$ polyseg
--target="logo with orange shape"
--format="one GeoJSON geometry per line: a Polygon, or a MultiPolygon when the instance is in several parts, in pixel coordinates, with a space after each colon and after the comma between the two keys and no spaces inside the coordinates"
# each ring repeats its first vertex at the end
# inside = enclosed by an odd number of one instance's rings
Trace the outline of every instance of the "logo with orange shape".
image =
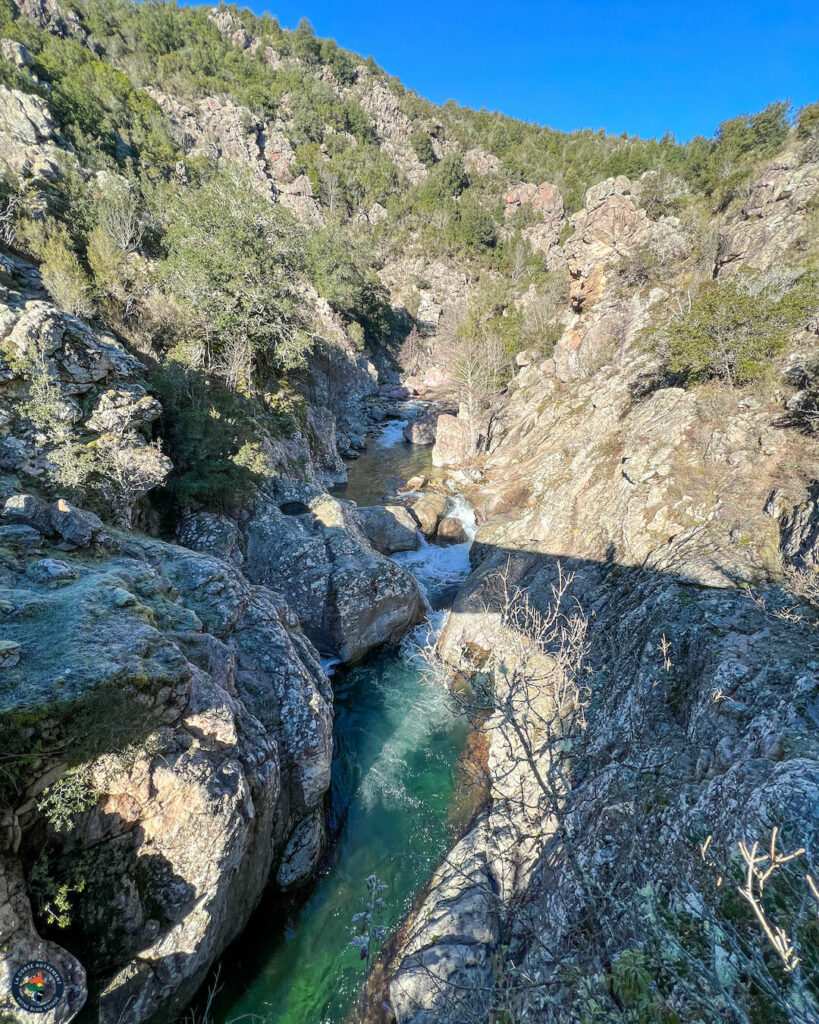
{"type": "Polygon", "coordinates": [[[58,1004],[64,993],[64,983],[59,971],[51,964],[45,961],[30,961],[15,971],[12,980],[12,995],[16,1003],[23,1009],[31,1013],[46,1013],[58,1004]]]}

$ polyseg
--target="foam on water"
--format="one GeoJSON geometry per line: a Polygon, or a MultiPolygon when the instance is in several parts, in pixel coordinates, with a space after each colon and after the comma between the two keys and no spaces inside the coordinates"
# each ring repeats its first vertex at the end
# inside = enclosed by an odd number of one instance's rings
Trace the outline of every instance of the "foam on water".
{"type": "Polygon", "coordinates": [[[392,556],[395,561],[414,576],[424,591],[429,602],[434,607],[446,593],[466,579],[470,572],[469,553],[477,528],[475,513],[461,495],[456,495],[448,499],[446,515],[457,519],[462,523],[467,539],[461,544],[446,546],[429,543],[419,534],[420,546],[416,551],[399,552],[392,556]]]}

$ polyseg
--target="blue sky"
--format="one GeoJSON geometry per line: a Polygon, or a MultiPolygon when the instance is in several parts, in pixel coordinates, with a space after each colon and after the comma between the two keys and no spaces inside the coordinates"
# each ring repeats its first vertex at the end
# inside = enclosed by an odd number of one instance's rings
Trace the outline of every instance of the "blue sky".
{"type": "Polygon", "coordinates": [[[504,2],[437,0],[404,0],[400,4],[357,0],[275,0],[272,5],[256,0],[249,5],[258,13],[269,9],[284,26],[294,28],[302,16],[309,18],[319,36],[332,36],[342,46],[375,58],[380,65],[431,101],[442,102],[449,98],[476,108],[484,107],[565,130],[586,127],[651,136],[670,130],[682,141],[696,134],[711,135],[720,121],[740,113],[756,111],[777,98],[790,98],[796,106],[819,100],[819,2],[803,0],[709,0],[636,0],[632,3],[511,0],[504,2]]]}

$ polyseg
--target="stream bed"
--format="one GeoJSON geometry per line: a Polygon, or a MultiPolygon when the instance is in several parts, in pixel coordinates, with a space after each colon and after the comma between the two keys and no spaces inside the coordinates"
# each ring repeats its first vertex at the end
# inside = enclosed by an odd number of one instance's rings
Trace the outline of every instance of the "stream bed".
{"type": "MultiPolygon", "coordinates": [[[[333,678],[335,697],[334,749],[329,814],[332,847],[306,901],[286,911],[271,898],[261,904],[241,938],[223,956],[219,990],[210,1017],[215,1024],[344,1024],[359,997],[365,976],[358,950],[348,946],[355,930],[351,918],[361,909],[368,875],[375,874],[386,884],[384,922],[392,930],[406,914],[472,809],[458,782],[458,762],[470,730],[465,719],[454,714],[446,692],[425,677],[416,651],[429,629],[441,629],[455,588],[469,573],[468,552],[475,529],[474,515],[462,499],[452,498],[448,513],[462,519],[469,541],[446,549],[423,543],[420,549],[393,557],[421,583],[432,609],[431,622],[418,627],[399,647],[386,648],[351,669],[338,671],[333,678]]],[[[401,423],[385,423],[365,454],[350,468],[350,482],[338,495],[363,505],[376,503],[392,486],[419,472],[429,476],[429,448],[410,447],[401,437],[401,423]]]]}

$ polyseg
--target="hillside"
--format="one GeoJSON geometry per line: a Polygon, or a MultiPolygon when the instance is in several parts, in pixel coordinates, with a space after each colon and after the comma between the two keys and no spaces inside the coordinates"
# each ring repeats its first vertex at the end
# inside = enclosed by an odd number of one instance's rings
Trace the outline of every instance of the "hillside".
{"type": "Polygon", "coordinates": [[[815,1024],[819,997],[815,893],[819,791],[816,738],[819,529],[819,102],[794,112],[781,100],[686,143],[553,130],[490,112],[430,104],[366,59],[317,37],[306,21],[292,31],[232,6],[182,8],[159,0],[0,0],[0,872],[0,1021],[21,1019],[8,989],[20,963],[44,959],[60,970],[66,995],[48,1020],[167,1024],[193,1005],[207,1023],[212,970],[246,928],[264,892],[278,901],[274,929],[332,867],[336,839],[333,667],[376,664],[429,614],[422,681],[451,689],[450,705],[468,720],[477,789],[450,849],[377,960],[366,1018],[403,1024],[576,1021],[580,1024],[815,1024]],[[425,468],[382,486],[377,439],[387,424],[425,468]],[[451,549],[457,569],[436,597],[406,552],[443,561],[451,549]],[[342,489],[366,450],[366,505],[342,489]]]}

